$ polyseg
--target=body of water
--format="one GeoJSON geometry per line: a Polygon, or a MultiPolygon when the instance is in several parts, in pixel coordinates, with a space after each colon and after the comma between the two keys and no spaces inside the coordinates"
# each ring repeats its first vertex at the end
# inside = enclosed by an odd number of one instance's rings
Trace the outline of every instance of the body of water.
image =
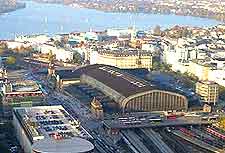
{"type": "Polygon", "coordinates": [[[221,23],[214,20],[202,18],[194,17],[187,17],[172,15],[145,14],[123,13],[107,13],[100,11],[90,9],[80,8],[73,8],[66,6],[55,4],[43,4],[27,1],[26,4],[27,4],[25,9],[21,9],[16,11],[1,15],[0,18],[0,39],[12,39],[16,36],[14,35],[41,34],[45,33],[47,34],[66,33],[76,31],[87,31],[91,29],[96,30],[104,30],[108,28],[123,28],[136,25],[134,26],[141,29],[147,29],[159,25],[164,28],[169,27],[176,25],[203,26],[210,26],[215,25],[221,23]]]}

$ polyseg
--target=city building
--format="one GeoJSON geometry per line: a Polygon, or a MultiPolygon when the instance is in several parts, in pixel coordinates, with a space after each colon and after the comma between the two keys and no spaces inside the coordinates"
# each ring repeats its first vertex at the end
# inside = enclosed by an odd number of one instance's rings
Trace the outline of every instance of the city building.
{"type": "Polygon", "coordinates": [[[73,51],[69,49],[67,50],[63,48],[57,47],[51,44],[42,44],[40,45],[35,49],[38,51],[43,54],[49,54],[51,52],[54,56],[55,54],[55,59],[59,61],[67,62],[73,60],[74,56],[73,57],[74,53],[73,51]]]}
{"type": "Polygon", "coordinates": [[[137,78],[124,72],[117,68],[104,65],[98,65],[94,68],[89,69],[82,74],[80,78],[81,82],[89,85],[101,91],[112,99],[119,104],[120,107],[123,112],[136,111],[166,111],[173,110],[182,111],[186,111],[188,107],[188,101],[186,97],[182,95],[168,91],[162,90],[157,88],[156,86],[152,85],[145,81],[137,78]]]}
{"type": "Polygon", "coordinates": [[[123,69],[130,69],[141,68],[145,68],[149,70],[152,68],[152,54],[149,52],[138,50],[129,50],[119,51],[107,50],[104,50],[100,51],[92,51],[90,55],[90,64],[102,64],[114,66],[123,69]]]}
{"type": "Polygon", "coordinates": [[[198,77],[200,81],[201,80],[208,80],[209,76],[209,72],[212,68],[213,70],[213,66],[210,64],[199,61],[190,61],[188,69],[188,72],[198,77]]]}
{"type": "Polygon", "coordinates": [[[15,41],[20,42],[26,43],[28,42],[34,44],[42,44],[46,43],[50,41],[50,37],[49,37],[46,35],[25,35],[23,36],[24,35],[15,37],[15,41]]]}
{"type": "Polygon", "coordinates": [[[89,153],[94,150],[94,146],[88,139],[92,138],[88,132],[80,125],[79,121],[74,119],[62,106],[38,106],[36,107],[28,107],[14,108],[13,113],[13,123],[16,133],[17,138],[25,153],[85,153],[89,153]]]}
{"type": "Polygon", "coordinates": [[[119,38],[120,37],[130,37],[133,32],[134,32],[134,29],[133,28],[130,28],[126,29],[107,29],[107,35],[110,36],[114,36],[119,38]]]}
{"type": "Polygon", "coordinates": [[[15,41],[6,41],[7,47],[10,49],[18,49],[31,47],[32,44],[31,43],[27,43],[15,41]]]}
{"type": "Polygon", "coordinates": [[[100,91],[118,104],[120,109],[122,112],[139,111],[175,111],[173,110],[182,111],[187,111],[188,107],[188,101],[186,97],[180,94],[162,89],[159,89],[158,87],[127,73],[118,68],[106,65],[98,64],[93,65],[89,65],[78,69],[73,71],[71,70],[56,72],[57,82],[60,88],[66,85],[70,82],[70,84],[78,83],[81,84],[86,84],[100,91]],[[66,81],[65,85],[63,83],[65,79],[66,81]]]}
{"type": "Polygon", "coordinates": [[[210,104],[214,104],[215,105],[218,100],[219,96],[219,85],[217,83],[210,81],[199,81],[196,85],[196,93],[199,95],[202,102],[210,104]]]}
{"type": "Polygon", "coordinates": [[[12,116],[12,108],[15,107],[22,107],[26,106],[29,107],[33,106],[42,105],[43,103],[44,95],[41,86],[35,82],[30,80],[25,80],[27,81],[18,81],[10,83],[4,83],[2,89],[2,100],[4,112],[4,116],[8,117],[12,116]]]}

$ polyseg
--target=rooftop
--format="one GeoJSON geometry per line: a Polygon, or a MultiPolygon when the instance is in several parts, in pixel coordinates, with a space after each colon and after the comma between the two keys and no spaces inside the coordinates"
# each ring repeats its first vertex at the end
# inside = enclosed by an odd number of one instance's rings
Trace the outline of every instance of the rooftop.
{"type": "Polygon", "coordinates": [[[109,55],[117,57],[122,56],[139,56],[137,55],[144,56],[151,56],[151,53],[146,51],[144,51],[133,49],[128,49],[124,51],[124,48],[116,48],[116,50],[106,49],[100,49],[99,48],[98,53],[104,55],[109,55]]]}
{"type": "Polygon", "coordinates": [[[56,70],[55,74],[60,76],[60,79],[66,79],[64,80],[69,79],[80,78],[81,75],[86,71],[93,68],[98,67],[98,65],[90,65],[82,67],[81,67],[77,69],[71,69],[73,68],[69,69],[59,70],[56,70]]]}
{"type": "Polygon", "coordinates": [[[12,82],[13,91],[18,92],[27,92],[32,91],[34,92],[39,90],[39,86],[35,81],[29,80],[25,80],[27,81],[17,81],[13,83],[12,82]]]}
{"type": "Polygon", "coordinates": [[[39,141],[34,144],[33,145],[32,147],[34,151],[40,152],[65,153],[81,153],[90,151],[94,149],[94,145],[90,142],[84,139],[76,137],[75,137],[71,139],[66,139],[58,141],[49,141],[45,139],[39,141]]]}
{"type": "Polygon", "coordinates": [[[202,84],[212,85],[216,85],[217,83],[213,81],[203,80],[198,82],[202,84]]]}
{"type": "Polygon", "coordinates": [[[46,139],[45,141],[49,141],[50,145],[54,143],[50,141],[56,141],[64,143],[64,141],[60,141],[66,139],[71,139],[75,137],[88,138],[89,138],[89,135],[83,127],[81,127],[79,121],[74,119],[63,107],[59,105],[60,106],[48,106],[26,107],[15,108],[14,113],[16,117],[19,121],[25,131],[27,136],[32,143],[34,143],[39,140],[46,139]]]}
{"type": "Polygon", "coordinates": [[[87,75],[101,82],[107,86],[110,87],[119,93],[120,93],[124,96],[127,97],[134,94],[151,90],[156,89],[156,88],[154,85],[150,84],[146,81],[140,79],[130,74],[126,73],[119,69],[115,67],[104,65],[95,65],[97,66],[87,69],[85,70],[87,71],[83,71],[83,74],[87,75]]]}
{"type": "Polygon", "coordinates": [[[19,94],[17,95],[24,94],[30,95],[33,94],[42,94],[42,88],[37,82],[30,80],[24,80],[20,81],[16,81],[11,83],[8,83],[4,84],[3,88],[4,94],[11,95],[12,95],[19,94]]]}

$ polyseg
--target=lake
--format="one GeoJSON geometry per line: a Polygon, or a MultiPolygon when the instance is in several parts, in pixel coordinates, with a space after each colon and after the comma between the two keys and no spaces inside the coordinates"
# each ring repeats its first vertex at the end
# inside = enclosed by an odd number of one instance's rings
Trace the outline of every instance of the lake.
{"type": "Polygon", "coordinates": [[[212,26],[220,23],[221,22],[210,19],[194,17],[185,16],[170,15],[148,14],[138,13],[140,14],[130,13],[108,13],[91,9],[81,8],[74,8],[57,4],[42,4],[29,1],[26,1],[26,8],[22,9],[12,12],[4,14],[0,16],[0,39],[13,39],[15,35],[38,34],[48,34],[65,33],[77,31],[100,30],[104,30],[108,28],[125,28],[130,26],[134,26],[140,29],[148,29],[153,27],[159,25],[164,28],[170,27],[176,25],[182,25],[197,26],[201,27],[206,26],[212,26]]]}

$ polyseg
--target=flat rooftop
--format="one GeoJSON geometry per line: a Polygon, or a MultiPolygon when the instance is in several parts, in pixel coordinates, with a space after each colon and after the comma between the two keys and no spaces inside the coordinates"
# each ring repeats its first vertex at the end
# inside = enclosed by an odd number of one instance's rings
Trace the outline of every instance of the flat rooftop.
{"type": "Polygon", "coordinates": [[[49,143],[53,143],[51,141],[56,141],[65,143],[61,140],[67,139],[71,139],[75,137],[86,138],[90,138],[90,136],[86,130],[81,126],[80,125],[79,121],[74,119],[61,105],[57,106],[45,106],[29,107],[25,107],[15,108],[14,111],[15,116],[25,131],[27,136],[32,143],[34,143],[39,140],[46,139],[46,141],[50,141],[49,143]]]}
{"type": "Polygon", "coordinates": [[[84,153],[90,151],[94,149],[94,145],[90,142],[84,139],[77,137],[75,137],[71,139],[66,139],[58,141],[49,141],[45,139],[39,141],[33,144],[32,149],[36,151],[37,152],[56,153],[84,153]]]}
{"type": "Polygon", "coordinates": [[[23,80],[21,81],[17,81],[10,83],[8,83],[4,85],[6,89],[4,92],[4,94],[24,94],[22,93],[34,94],[32,93],[41,94],[42,92],[41,87],[37,82],[30,80],[23,80]]]}

